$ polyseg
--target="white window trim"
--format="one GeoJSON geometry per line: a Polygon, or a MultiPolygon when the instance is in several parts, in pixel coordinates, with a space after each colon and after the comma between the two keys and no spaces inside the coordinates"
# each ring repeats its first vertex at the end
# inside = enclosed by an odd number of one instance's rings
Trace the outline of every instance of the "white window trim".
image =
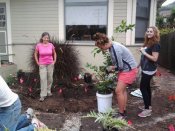
{"type": "MultiPolygon", "coordinates": [[[[10,0],[0,0],[0,3],[6,3],[6,10],[7,24],[7,34],[6,32],[7,36],[7,45],[9,45],[8,48],[8,54],[12,54],[13,54],[12,49],[12,39],[11,35],[12,37],[11,33],[12,35],[11,28],[11,21],[10,6],[10,0]]],[[[13,56],[11,55],[9,57],[9,62],[13,62],[13,56]]]]}
{"type": "MultiPolygon", "coordinates": [[[[137,0],[127,0],[127,24],[136,24],[136,8],[137,0]]],[[[151,0],[150,7],[150,13],[149,22],[149,26],[155,26],[156,18],[157,1],[158,0],[151,0]]],[[[135,45],[135,28],[133,28],[133,31],[127,31],[126,36],[126,45],[135,45]]],[[[139,45],[138,42],[137,45],[139,45]]],[[[142,44],[144,43],[139,43],[142,44]]]]}
{"type": "Polygon", "coordinates": [[[114,12],[114,0],[108,0],[108,17],[107,30],[107,34],[109,38],[112,38],[114,30],[113,28],[113,24],[114,12]],[[110,23],[112,24],[109,24],[110,23]]]}
{"type": "Polygon", "coordinates": [[[65,22],[64,18],[65,20],[64,15],[64,0],[58,0],[58,20],[59,24],[58,22],[59,26],[59,36],[58,36],[60,41],[64,41],[65,39],[65,27],[64,29],[65,25],[64,20],[65,22]]]}
{"type": "MultiPolygon", "coordinates": [[[[127,24],[136,24],[136,8],[137,0],[127,0],[127,24]]],[[[135,26],[132,31],[130,30],[129,29],[126,33],[126,45],[135,45],[135,26]]]]}
{"type": "Polygon", "coordinates": [[[150,16],[149,21],[150,19],[149,24],[149,26],[155,26],[156,20],[156,14],[157,4],[157,0],[151,0],[150,11],[150,16]]]}

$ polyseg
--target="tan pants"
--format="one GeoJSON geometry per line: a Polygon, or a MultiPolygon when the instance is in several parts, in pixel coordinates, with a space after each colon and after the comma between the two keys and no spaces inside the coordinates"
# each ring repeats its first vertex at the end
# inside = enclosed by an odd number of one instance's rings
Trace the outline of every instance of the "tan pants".
{"type": "Polygon", "coordinates": [[[51,93],[51,88],[53,80],[53,76],[54,64],[49,64],[51,65],[41,65],[39,66],[40,80],[40,89],[41,87],[40,97],[46,97],[48,93],[51,93]]]}

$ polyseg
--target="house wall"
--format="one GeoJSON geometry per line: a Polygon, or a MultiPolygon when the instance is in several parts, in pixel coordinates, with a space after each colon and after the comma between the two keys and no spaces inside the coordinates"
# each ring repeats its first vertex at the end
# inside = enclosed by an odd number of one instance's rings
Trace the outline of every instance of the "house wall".
{"type": "Polygon", "coordinates": [[[51,37],[52,36],[58,37],[59,32],[58,31],[58,23],[59,25],[58,18],[58,0],[50,0],[52,1],[46,0],[11,0],[10,3],[11,17],[12,37],[13,49],[13,54],[16,54],[13,58],[13,62],[17,64],[18,69],[29,70],[30,70],[29,66],[28,65],[28,59],[29,59],[32,46],[31,43],[35,44],[39,40],[42,33],[46,31],[50,33],[51,37]]]}
{"type": "MultiPolygon", "coordinates": [[[[114,16],[113,23],[114,31],[116,27],[120,25],[121,21],[124,20],[126,21],[127,19],[127,0],[114,0],[114,12],[113,10],[114,16]]],[[[113,36],[116,41],[120,42],[125,44],[126,42],[126,34],[124,33],[116,33],[115,30],[113,36]]]]}
{"type": "Polygon", "coordinates": [[[11,9],[11,14],[12,34],[12,41],[14,44],[35,43],[39,40],[41,33],[46,31],[53,35],[57,36],[59,32],[58,31],[58,0],[12,0],[10,1],[11,9]]]}
{"type": "MultiPolygon", "coordinates": [[[[59,1],[57,0],[50,0],[52,1],[46,0],[10,0],[11,14],[12,34],[13,52],[15,55],[13,58],[15,64],[16,62],[18,69],[29,70],[30,70],[29,61],[30,56],[31,58],[31,51],[34,46],[34,45],[39,39],[42,32],[46,31],[57,38],[58,38],[59,30],[59,18],[60,18],[58,13],[59,9],[59,1]]],[[[103,62],[103,58],[99,55],[95,59],[91,53],[91,52],[95,46],[93,42],[83,43],[72,43],[75,44],[76,49],[79,53],[79,57],[82,68],[83,66],[84,68],[87,62],[97,65],[101,64],[103,62]]],[[[127,0],[113,0],[114,4],[113,3],[113,8],[108,8],[110,9],[108,10],[113,9],[113,22],[114,20],[113,26],[114,30],[120,24],[122,20],[126,20],[127,18],[127,0]]],[[[122,43],[126,43],[126,37],[125,33],[119,34],[113,33],[113,36],[115,40],[122,43]]]]}

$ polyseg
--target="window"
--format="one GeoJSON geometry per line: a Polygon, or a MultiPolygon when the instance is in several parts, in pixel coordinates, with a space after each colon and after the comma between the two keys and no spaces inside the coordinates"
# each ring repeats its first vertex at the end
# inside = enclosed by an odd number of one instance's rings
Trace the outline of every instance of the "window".
{"type": "Polygon", "coordinates": [[[6,36],[6,27],[7,29],[6,22],[7,24],[6,19],[6,4],[4,3],[0,3],[0,54],[6,54],[7,52],[7,48],[6,43],[7,45],[6,36]]]}
{"type": "Polygon", "coordinates": [[[136,43],[139,43],[144,41],[144,35],[146,30],[149,25],[150,9],[150,0],[137,0],[136,15],[136,29],[135,31],[136,37],[135,39],[136,43]]]}
{"type": "Polygon", "coordinates": [[[97,33],[95,32],[107,33],[107,11],[108,1],[106,0],[65,0],[65,20],[66,28],[66,40],[82,40],[91,41],[92,39],[93,34],[97,33]]]}
{"type": "Polygon", "coordinates": [[[0,27],[1,29],[6,28],[6,16],[5,13],[6,15],[5,8],[5,4],[1,3],[0,4],[0,27]]]}

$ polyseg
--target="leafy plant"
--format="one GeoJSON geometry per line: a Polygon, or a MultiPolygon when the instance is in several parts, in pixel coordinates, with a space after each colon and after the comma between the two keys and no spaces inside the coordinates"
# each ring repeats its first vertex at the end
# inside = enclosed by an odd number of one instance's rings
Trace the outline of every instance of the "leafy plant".
{"type": "Polygon", "coordinates": [[[17,83],[17,79],[16,75],[10,74],[6,79],[6,83],[10,86],[11,86],[17,83]]]}
{"type": "Polygon", "coordinates": [[[165,35],[170,33],[175,32],[175,29],[171,28],[164,28],[160,29],[160,35],[165,35]]]}
{"type": "Polygon", "coordinates": [[[115,74],[108,74],[106,71],[106,67],[110,65],[112,65],[111,59],[109,53],[110,52],[106,52],[101,50],[97,48],[94,48],[94,50],[92,52],[95,58],[96,54],[102,53],[104,60],[103,65],[101,66],[96,66],[88,63],[87,62],[86,67],[94,71],[95,73],[95,75],[98,80],[96,84],[95,83],[96,90],[97,88],[98,93],[103,94],[108,94],[112,92],[114,85],[115,74]]]}
{"type": "Polygon", "coordinates": [[[133,30],[133,28],[135,25],[136,24],[131,24],[127,25],[127,22],[123,20],[122,20],[120,25],[115,28],[115,31],[116,33],[121,32],[119,33],[125,32],[126,34],[127,30],[133,30]]]}
{"type": "MultiPolygon", "coordinates": [[[[131,24],[127,25],[127,22],[124,20],[122,20],[119,26],[116,27],[114,31],[117,33],[123,33],[124,32],[125,33],[129,30],[133,30],[133,29],[135,25],[136,24],[131,24]]],[[[112,37],[113,42],[115,40],[113,36],[112,37]]]]}
{"type": "Polygon", "coordinates": [[[169,25],[170,23],[170,28],[171,28],[175,27],[175,23],[174,25],[175,19],[175,7],[173,8],[172,8],[170,17],[168,19],[169,25]]]}
{"type": "Polygon", "coordinates": [[[110,109],[105,113],[97,113],[93,111],[92,111],[88,114],[85,116],[82,117],[86,118],[90,118],[88,117],[95,118],[95,122],[97,122],[101,123],[104,129],[106,129],[110,130],[114,128],[120,129],[126,126],[130,127],[132,127],[128,125],[126,120],[122,119],[120,119],[113,117],[113,113],[114,115],[115,113],[114,109],[110,109]]]}
{"type": "Polygon", "coordinates": [[[164,17],[162,16],[157,16],[156,21],[156,26],[159,28],[163,28],[165,26],[164,17]]]}

